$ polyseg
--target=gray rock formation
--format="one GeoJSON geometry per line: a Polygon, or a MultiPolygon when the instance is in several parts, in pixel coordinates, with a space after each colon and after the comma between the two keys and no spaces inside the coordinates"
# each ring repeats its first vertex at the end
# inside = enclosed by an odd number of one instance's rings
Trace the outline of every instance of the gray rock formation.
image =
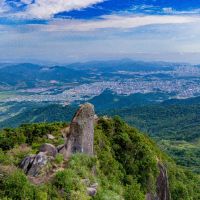
{"type": "Polygon", "coordinates": [[[171,199],[170,195],[170,191],[169,187],[167,171],[166,167],[160,162],[158,162],[159,174],[158,178],[157,176],[156,187],[156,195],[155,195],[151,193],[147,193],[146,196],[146,200],[169,200],[171,199]]]}
{"type": "Polygon", "coordinates": [[[43,168],[47,163],[48,162],[48,158],[46,154],[44,153],[46,152],[41,152],[36,155],[31,155],[24,158],[20,164],[20,166],[24,171],[27,175],[32,176],[36,176],[40,173],[43,168]]]}
{"type": "Polygon", "coordinates": [[[170,193],[168,179],[167,170],[165,166],[161,163],[158,163],[158,167],[160,172],[158,177],[157,180],[157,195],[156,200],[170,200],[170,193]]]}
{"type": "Polygon", "coordinates": [[[58,146],[57,145],[57,149],[58,153],[63,154],[65,149],[65,145],[63,144],[58,146]]]}
{"type": "Polygon", "coordinates": [[[58,152],[57,148],[53,145],[51,144],[46,143],[44,144],[39,148],[39,152],[46,152],[46,155],[49,156],[55,157],[56,156],[58,152]]]}
{"type": "Polygon", "coordinates": [[[78,152],[83,153],[90,155],[93,155],[94,132],[94,120],[95,116],[94,107],[92,104],[87,103],[87,104],[82,105],[78,111],[76,113],[70,125],[69,134],[69,136],[65,144],[65,148],[64,155],[65,159],[69,158],[71,154],[78,152]]]}
{"type": "Polygon", "coordinates": [[[25,157],[20,164],[20,168],[26,173],[24,174],[28,174],[28,172],[30,169],[34,160],[36,155],[30,155],[26,157],[25,157]]]}
{"type": "Polygon", "coordinates": [[[88,195],[93,197],[94,196],[96,195],[97,191],[97,189],[92,187],[88,187],[87,189],[87,193],[88,195]]]}

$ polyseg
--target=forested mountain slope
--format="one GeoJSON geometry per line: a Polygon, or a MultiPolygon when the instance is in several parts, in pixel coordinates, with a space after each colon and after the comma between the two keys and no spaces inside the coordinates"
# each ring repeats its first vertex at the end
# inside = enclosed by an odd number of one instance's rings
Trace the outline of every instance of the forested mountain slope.
{"type": "Polygon", "coordinates": [[[198,200],[200,197],[199,188],[200,180],[198,176],[177,166],[172,159],[159,150],[155,143],[146,136],[134,128],[129,126],[116,116],[114,119],[108,118],[100,118],[95,128],[95,139],[94,143],[95,157],[90,157],[80,154],[76,154],[70,158],[67,162],[63,160],[62,156],[57,156],[51,165],[49,165],[49,170],[53,167],[59,169],[50,179],[35,183],[20,170],[18,168],[19,163],[27,155],[36,152],[41,144],[46,143],[50,143],[57,146],[64,143],[61,132],[67,125],[63,123],[55,123],[49,124],[45,123],[37,124],[23,125],[14,129],[6,129],[0,132],[0,172],[2,176],[0,178],[0,198],[3,199],[48,199],[78,199],[87,200],[91,199],[106,200],[108,199],[143,200],[147,194],[156,194],[157,178],[159,174],[158,162],[162,164],[167,170],[168,174],[170,195],[173,200],[198,200]],[[93,198],[86,195],[86,187],[83,183],[86,179],[88,183],[98,183],[98,192],[93,198]],[[47,134],[54,136],[53,140],[47,138],[47,134]]]}

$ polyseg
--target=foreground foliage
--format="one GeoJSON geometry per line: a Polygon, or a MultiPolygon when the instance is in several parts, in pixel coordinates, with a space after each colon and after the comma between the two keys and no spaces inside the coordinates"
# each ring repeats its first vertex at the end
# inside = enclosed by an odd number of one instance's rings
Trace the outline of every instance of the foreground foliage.
{"type": "Polygon", "coordinates": [[[164,163],[168,170],[170,189],[171,195],[173,200],[196,200],[200,199],[200,190],[199,192],[200,183],[198,175],[193,174],[177,166],[168,156],[161,152],[157,146],[146,136],[140,133],[137,129],[130,127],[119,118],[115,117],[114,119],[100,119],[98,124],[95,129],[95,156],[91,157],[81,154],[74,154],[67,163],[63,160],[62,156],[58,156],[55,161],[58,170],[50,180],[41,184],[33,184],[25,174],[17,167],[22,158],[28,154],[35,152],[39,146],[45,142],[50,142],[46,137],[47,132],[54,135],[56,139],[51,141],[54,145],[58,145],[64,142],[61,136],[60,130],[66,125],[62,123],[44,124],[46,123],[25,125],[15,129],[6,129],[0,133],[1,140],[0,145],[0,199],[5,199],[22,200],[26,199],[47,200],[47,199],[86,200],[92,199],[97,200],[144,200],[147,192],[156,193],[156,179],[158,175],[158,171],[157,164],[158,160],[164,163]],[[98,183],[98,191],[95,197],[92,198],[88,196],[86,191],[88,186],[95,183],[98,183]],[[59,166],[65,166],[63,169],[59,166]]]}

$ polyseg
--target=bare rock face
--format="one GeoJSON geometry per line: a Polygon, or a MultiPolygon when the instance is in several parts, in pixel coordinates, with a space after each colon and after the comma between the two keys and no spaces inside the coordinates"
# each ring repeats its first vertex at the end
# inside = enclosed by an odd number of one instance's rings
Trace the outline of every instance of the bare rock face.
{"type": "Polygon", "coordinates": [[[40,173],[43,168],[47,163],[48,162],[48,158],[44,152],[41,152],[36,155],[31,155],[24,158],[20,164],[20,168],[22,168],[27,175],[32,176],[36,176],[40,173]]]}
{"type": "Polygon", "coordinates": [[[46,143],[44,144],[40,147],[39,152],[46,152],[46,155],[54,157],[56,156],[58,152],[57,148],[53,145],[51,144],[46,143]]]}
{"type": "Polygon", "coordinates": [[[30,155],[26,157],[25,157],[20,164],[20,168],[26,173],[24,174],[28,174],[28,172],[31,167],[34,160],[36,156],[37,155],[30,155]]]}
{"type": "Polygon", "coordinates": [[[160,171],[159,175],[157,179],[157,195],[156,200],[170,200],[170,194],[168,179],[167,170],[165,166],[161,163],[158,163],[159,171],[160,171]]]}
{"type": "Polygon", "coordinates": [[[160,162],[158,162],[159,176],[157,177],[156,186],[156,195],[155,195],[151,193],[147,193],[146,196],[146,200],[169,200],[171,199],[170,194],[170,192],[168,180],[168,176],[166,167],[160,162]]]}
{"type": "Polygon", "coordinates": [[[93,155],[94,132],[94,121],[95,117],[94,106],[91,104],[87,103],[87,104],[82,105],[78,111],[76,113],[70,125],[69,134],[69,136],[65,144],[65,150],[64,155],[65,159],[69,158],[71,154],[78,152],[87,154],[88,155],[93,155]]]}
{"type": "Polygon", "coordinates": [[[65,145],[63,144],[58,146],[57,145],[57,149],[58,153],[63,154],[65,149],[65,145]]]}

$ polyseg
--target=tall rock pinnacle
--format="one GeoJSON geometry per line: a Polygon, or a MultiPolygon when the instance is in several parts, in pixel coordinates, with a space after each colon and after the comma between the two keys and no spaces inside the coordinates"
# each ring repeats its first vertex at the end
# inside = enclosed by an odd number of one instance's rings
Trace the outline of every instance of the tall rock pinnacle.
{"type": "Polygon", "coordinates": [[[89,155],[93,155],[94,132],[94,120],[95,116],[94,107],[92,104],[87,103],[83,105],[82,105],[76,113],[70,125],[69,136],[65,144],[65,150],[64,154],[66,160],[70,155],[77,152],[84,153],[89,155]]]}

